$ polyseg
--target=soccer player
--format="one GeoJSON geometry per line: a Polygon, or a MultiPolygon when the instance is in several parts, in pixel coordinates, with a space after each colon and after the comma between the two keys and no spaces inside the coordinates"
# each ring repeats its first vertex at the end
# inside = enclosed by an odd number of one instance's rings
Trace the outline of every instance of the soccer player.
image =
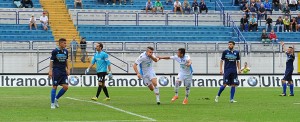
{"type": "Polygon", "coordinates": [[[234,51],[235,42],[233,41],[229,41],[228,44],[228,49],[224,51],[223,51],[220,63],[220,74],[224,75],[223,76],[223,85],[221,86],[217,95],[215,98],[215,102],[216,102],[220,101],[218,99],[223,91],[226,87],[227,85],[231,86],[230,103],[238,102],[234,100],[235,88],[239,83],[237,77],[237,71],[240,75],[241,72],[240,67],[240,58],[239,51],[235,50],[234,51]],[[223,70],[223,62],[225,62],[224,67],[224,73],[223,70]]]}
{"type": "Polygon", "coordinates": [[[180,64],[180,70],[178,74],[177,81],[176,79],[175,85],[174,92],[175,90],[175,95],[171,100],[171,102],[173,102],[178,99],[178,96],[179,84],[183,81],[186,87],[186,92],[185,99],[184,99],[182,104],[188,104],[188,96],[189,96],[192,79],[192,72],[193,74],[192,65],[191,67],[192,62],[190,58],[190,56],[185,54],[185,49],[183,48],[179,48],[177,54],[177,55],[166,57],[162,57],[158,56],[159,59],[172,59],[176,61],[180,64]]]}
{"type": "Polygon", "coordinates": [[[109,74],[108,75],[111,80],[112,76],[111,68],[110,64],[111,64],[109,60],[108,59],[108,54],[106,52],[102,51],[103,47],[103,44],[101,43],[96,43],[96,53],[95,53],[90,65],[89,66],[86,70],[85,73],[86,74],[88,73],[91,67],[95,64],[97,65],[96,69],[98,80],[98,89],[96,93],[96,96],[92,98],[92,100],[97,101],[101,91],[103,88],[104,94],[105,92],[106,98],[103,100],[110,100],[110,99],[107,88],[105,85],[105,77],[107,73],[109,74]],[[108,69],[108,73],[107,71],[107,67],[108,69]]]}
{"type": "Polygon", "coordinates": [[[156,96],[156,101],[159,106],[160,104],[159,88],[157,85],[157,80],[155,72],[152,65],[152,61],[157,62],[158,60],[153,53],[153,47],[147,47],[147,50],[140,55],[135,62],[133,66],[133,68],[136,73],[138,78],[140,79],[142,78],[144,83],[148,86],[148,87],[152,92],[154,89],[154,92],[156,96]],[[138,70],[137,65],[139,65],[140,69],[140,73],[138,70]]]}
{"type": "Polygon", "coordinates": [[[289,47],[286,49],[285,45],[284,47],[284,43],[282,40],[281,44],[283,48],[283,51],[286,53],[287,57],[286,64],[286,68],[284,76],[282,80],[283,93],[279,96],[286,96],[286,89],[287,85],[286,82],[287,80],[290,88],[290,92],[289,96],[294,96],[294,92],[293,88],[294,88],[292,77],[293,69],[294,71],[293,63],[295,59],[294,50],[294,44],[293,47],[289,47]]]}
{"type": "Polygon", "coordinates": [[[58,103],[58,99],[68,90],[68,76],[70,73],[70,68],[68,65],[68,60],[67,62],[68,56],[68,52],[66,48],[65,50],[66,44],[66,39],[62,38],[60,39],[59,40],[59,46],[55,49],[52,51],[50,64],[49,67],[49,78],[52,78],[53,84],[53,86],[51,92],[51,109],[54,109],[59,107],[58,103]],[[56,90],[58,85],[61,85],[63,88],[59,91],[57,95],[56,94],[56,90]]]}

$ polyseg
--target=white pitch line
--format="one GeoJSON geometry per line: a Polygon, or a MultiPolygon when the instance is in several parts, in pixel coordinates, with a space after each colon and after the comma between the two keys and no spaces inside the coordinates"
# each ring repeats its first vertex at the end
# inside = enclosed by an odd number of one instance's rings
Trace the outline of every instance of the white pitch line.
{"type": "Polygon", "coordinates": [[[82,100],[70,97],[67,97],[65,98],[73,100],[78,101],[92,103],[100,105],[105,106],[112,109],[125,113],[135,116],[146,119],[150,121],[158,121],[156,120],[152,118],[151,118],[141,115],[127,111],[126,111],[122,109],[118,108],[105,104],[98,102],[90,101],[82,100]]]}
{"type": "Polygon", "coordinates": [[[300,104],[300,103],[293,103],[296,104],[300,104]]]}

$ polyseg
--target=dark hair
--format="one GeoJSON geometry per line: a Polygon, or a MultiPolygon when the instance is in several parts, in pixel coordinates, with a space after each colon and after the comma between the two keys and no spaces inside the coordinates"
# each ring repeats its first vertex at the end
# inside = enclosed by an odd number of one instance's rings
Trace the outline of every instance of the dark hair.
{"type": "Polygon", "coordinates": [[[149,46],[149,47],[146,48],[153,51],[154,49],[154,48],[149,46]]]}
{"type": "Polygon", "coordinates": [[[235,42],[234,41],[230,41],[227,43],[233,43],[231,44],[235,45],[235,42]]]}
{"type": "Polygon", "coordinates": [[[59,41],[59,43],[64,42],[67,40],[64,38],[60,38],[59,41]]]}
{"type": "Polygon", "coordinates": [[[292,47],[288,47],[292,49],[294,48],[292,47]]]}
{"type": "Polygon", "coordinates": [[[184,57],[185,53],[185,48],[179,48],[178,51],[182,54],[183,54],[184,57]]]}
{"type": "Polygon", "coordinates": [[[99,42],[100,43],[98,43],[102,50],[103,48],[103,44],[99,42]]]}

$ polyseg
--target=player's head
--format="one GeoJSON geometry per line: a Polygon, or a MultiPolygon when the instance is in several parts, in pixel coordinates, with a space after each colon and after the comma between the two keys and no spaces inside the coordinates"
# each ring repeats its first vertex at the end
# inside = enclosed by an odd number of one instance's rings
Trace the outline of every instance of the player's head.
{"type": "Polygon", "coordinates": [[[228,43],[228,47],[230,50],[234,50],[233,49],[235,45],[235,42],[233,41],[229,41],[228,43]]]}
{"type": "Polygon", "coordinates": [[[185,49],[183,48],[179,48],[177,54],[177,56],[181,58],[185,56],[185,49]]]}
{"type": "Polygon", "coordinates": [[[66,47],[66,39],[64,38],[60,38],[59,41],[59,47],[64,48],[66,47]]]}
{"type": "Polygon", "coordinates": [[[245,61],[244,66],[247,66],[247,62],[246,63],[245,61]]]}
{"type": "Polygon", "coordinates": [[[287,52],[287,53],[291,54],[293,51],[293,47],[288,47],[287,52]]]}
{"type": "Polygon", "coordinates": [[[147,47],[146,53],[148,56],[153,54],[154,48],[149,46],[150,47],[147,47]]]}
{"type": "Polygon", "coordinates": [[[96,49],[97,51],[101,51],[103,48],[103,44],[101,43],[96,43],[96,49]]]}

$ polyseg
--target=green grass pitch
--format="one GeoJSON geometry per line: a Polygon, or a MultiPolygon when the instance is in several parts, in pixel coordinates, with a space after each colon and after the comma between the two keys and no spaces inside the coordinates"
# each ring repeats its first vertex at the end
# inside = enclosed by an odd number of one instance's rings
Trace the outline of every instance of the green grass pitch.
{"type": "Polygon", "coordinates": [[[178,122],[184,121],[187,122],[231,122],[283,122],[300,122],[300,100],[298,94],[299,92],[296,87],[294,97],[282,97],[278,96],[281,92],[281,88],[237,88],[235,99],[239,103],[229,103],[229,96],[230,88],[226,88],[221,97],[219,103],[214,103],[214,98],[219,88],[203,88],[195,87],[191,88],[191,92],[188,105],[183,105],[182,103],[185,93],[184,88],[180,88],[179,95],[179,99],[173,103],[169,103],[174,94],[172,88],[160,87],[161,99],[161,105],[156,105],[154,93],[150,91],[146,87],[142,88],[133,88],[109,87],[108,89],[111,97],[111,101],[101,101],[104,97],[103,91],[98,102],[107,105],[124,110],[120,111],[98,104],[91,102],[90,98],[94,96],[97,88],[95,87],[90,88],[86,87],[70,87],[67,93],[59,100],[60,108],[52,110],[50,108],[50,91],[51,87],[16,87],[12,88],[2,87],[0,90],[0,121],[6,122],[11,121],[98,121],[150,121],[150,119],[144,118],[126,113],[131,112],[138,115],[150,118],[157,121],[178,122]],[[69,98],[79,99],[84,101],[77,101],[69,98]],[[207,96],[211,100],[204,100],[207,96]]]}

